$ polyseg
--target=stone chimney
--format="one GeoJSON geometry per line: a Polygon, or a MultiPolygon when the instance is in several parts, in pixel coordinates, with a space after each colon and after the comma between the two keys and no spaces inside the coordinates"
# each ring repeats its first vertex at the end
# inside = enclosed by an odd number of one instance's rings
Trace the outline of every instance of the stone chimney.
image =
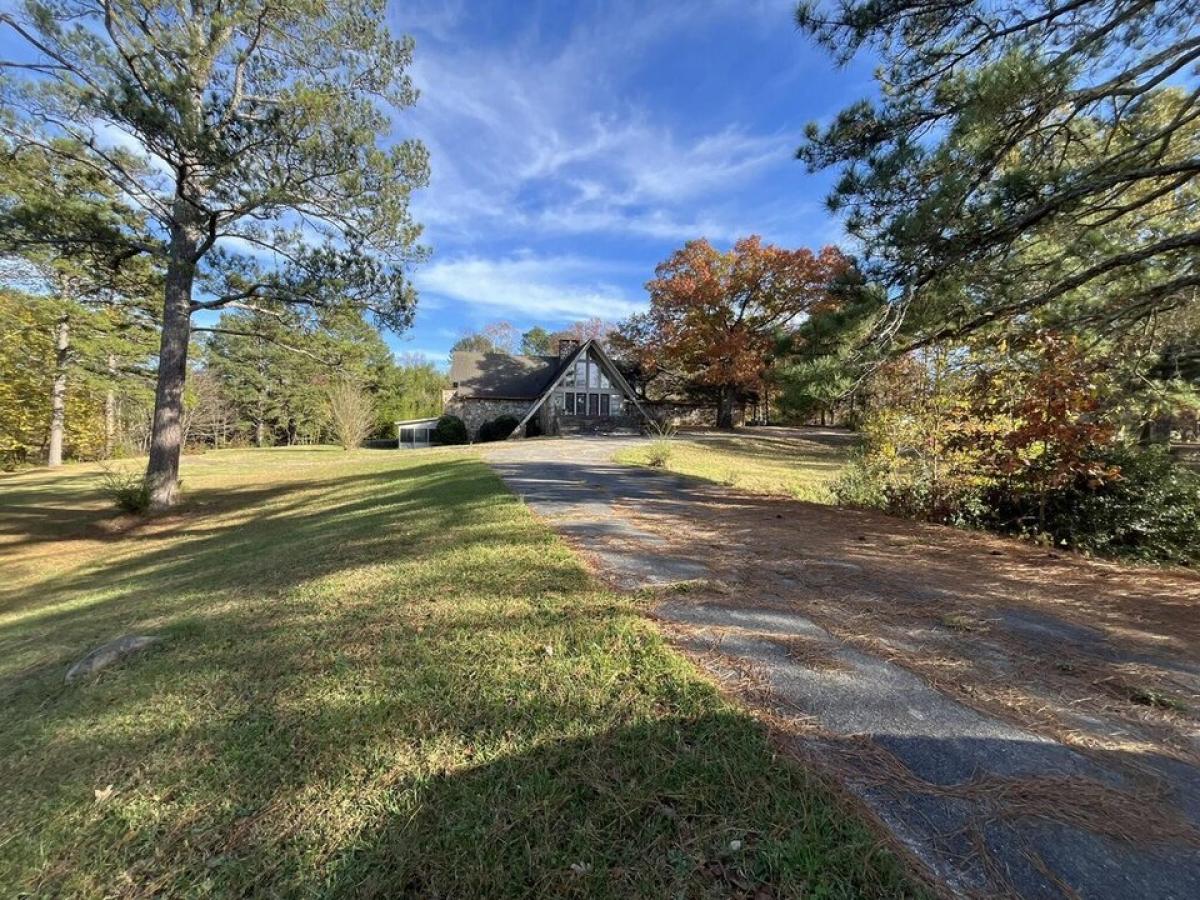
{"type": "Polygon", "coordinates": [[[580,341],[576,339],[565,338],[558,341],[558,356],[560,360],[569,356],[575,352],[580,346],[580,341]]]}

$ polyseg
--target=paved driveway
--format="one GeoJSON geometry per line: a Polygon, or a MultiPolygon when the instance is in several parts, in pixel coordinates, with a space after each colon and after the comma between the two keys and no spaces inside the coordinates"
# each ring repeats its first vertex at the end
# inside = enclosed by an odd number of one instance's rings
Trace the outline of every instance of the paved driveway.
{"type": "Polygon", "coordinates": [[[1200,610],[1200,581],[1181,576],[1126,571],[997,539],[857,512],[729,491],[720,486],[612,462],[613,454],[637,438],[585,438],[506,443],[485,450],[486,458],[514,492],[593,563],[599,575],[621,589],[658,588],[657,618],[682,648],[767,719],[784,746],[837,777],[912,856],[955,894],[1014,893],[1025,897],[1200,898],[1200,741],[1192,704],[1200,695],[1196,631],[1176,614],[1200,610]]]}

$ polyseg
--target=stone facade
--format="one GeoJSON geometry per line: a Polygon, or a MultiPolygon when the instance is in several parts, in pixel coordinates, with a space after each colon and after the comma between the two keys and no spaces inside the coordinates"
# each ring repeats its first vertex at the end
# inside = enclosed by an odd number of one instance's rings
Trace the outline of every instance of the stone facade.
{"type": "Polygon", "coordinates": [[[606,434],[618,432],[641,432],[643,428],[642,416],[623,414],[604,416],[569,416],[561,415],[548,403],[542,410],[545,415],[542,422],[543,432],[547,434],[606,434]]]}
{"type": "Polygon", "coordinates": [[[509,357],[495,353],[480,361],[477,354],[456,356],[451,370],[460,376],[452,379],[452,388],[443,393],[444,412],[462,419],[472,440],[476,440],[481,426],[505,414],[522,421],[535,403],[544,398],[534,417],[516,438],[538,433],[546,435],[603,433],[616,431],[642,430],[644,423],[637,405],[630,397],[620,373],[599,349],[579,352],[577,343],[560,348],[559,361],[548,373],[538,396],[520,400],[516,389],[539,390],[529,376],[531,360],[555,360],[551,357],[509,357]],[[570,366],[563,368],[562,355],[575,356],[570,366]]]}
{"type": "MultiPolygon", "coordinates": [[[[717,410],[715,405],[665,402],[645,403],[646,411],[657,422],[670,424],[676,427],[716,427],[717,410]]],[[[741,404],[735,404],[733,410],[733,423],[735,427],[743,425],[745,421],[745,407],[741,404]]]]}
{"type": "Polygon", "coordinates": [[[519,420],[523,418],[532,405],[532,401],[524,400],[507,400],[457,397],[452,395],[445,403],[445,413],[461,418],[466,426],[470,441],[477,440],[480,426],[503,415],[510,415],[519,420]]]}

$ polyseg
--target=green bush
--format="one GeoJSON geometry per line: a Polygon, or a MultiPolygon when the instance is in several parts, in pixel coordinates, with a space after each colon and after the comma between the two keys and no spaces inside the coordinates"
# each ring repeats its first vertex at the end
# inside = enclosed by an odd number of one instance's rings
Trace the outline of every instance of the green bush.
{"type": "Polygon", "coordinates": [[[1200,561],[1200,476],[1174,462],[1165,448],[1112,447],[1100,461],[1120,471],[1118,476],[1095,485],[1082,478],[1064,488],[1041,495],[998,488],[988,496],[990,527],[1045,537],[1058,545],[1097,554],[1157,562],[1189,564],[1200,561]]]}
{"type": "Polygon", "coordinates": [[[836,503],[846,506],[888,509],[889,504],[885,484],[885,472],[863,451],[856,451],[852,456],[847,466],[830,487],[836,503]]]}
{"type": "Polygon", "coordinates": [[[137,472],[123,472],[105,468],[101,476],[100,492],[122,512],[134,514],[141,514],[149,508],[150,500],[149,486],[143,473],[137,472]]]}
{"type": "Polygon", "coordinates": [[[431,435],[432,443],[440,445],[459,445],[468,443],[468,431],[462,419],[454,415],[446,414],[439,418],[431,435]]]}
{"type": "Polygon", "coordinates": [[[882,509],[892,514],[1021,535],[1093,554],[1151,562],[1189,564],[1200,562],[1200,476],[1174,462],[1165,448],[1107,447],[1096,459],[1097,466],[1117,471],[1116,477],[1098,479],[1081,476],[1069,484],[1042,492],[1027,483],[995,478],[982,487],[961,482],[948,494],[945,485],[932,485],[924,468],[911,464],[903,466],[869,452],[857,455],[832,488],[839,504],[882,509]]]}
{"type": "Polygon", "coordinates": [[[850,463],[831,487],[835,501],[842,505],[882,509],[894,515],[960,526],[979,526],[986,517],[984,489],[988,482],[971,456],[960,452],[945,452],[936,460],[914,452],[882,453],[868,449],[852,456],[850,463]]]}
{"type": "Polygon", "coordinates": [[[504,440],[510,436],[520,422],[515,416],[504,414],[493,420],[483,423],[480,427],[477,438],[480,443],[504,440]]]}

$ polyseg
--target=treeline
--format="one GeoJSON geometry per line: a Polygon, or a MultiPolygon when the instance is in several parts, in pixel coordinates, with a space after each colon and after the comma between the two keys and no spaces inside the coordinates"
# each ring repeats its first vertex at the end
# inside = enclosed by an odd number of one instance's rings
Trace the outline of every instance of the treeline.
{"type": "Polygon", "coordinates": [[[188,427],[187,443],[220,446],[232,443],[260,446],[322,443],[336,441],[330,406],[330,388],[347,382],[364,392],[374,414],[368,437],[394,438],[394,421],[439,415],[448,378],[436,365],[420,356],[407,355],[396,359],[377,330],[355,310],[339,310],[303,319],[292,310],[282,308],[263,312],[226,312],[204,337],[184,401],[193,418],[188,427]]]}
{"type": "Polygon", "coordinates": [[[59,297],[0,290],[0,469],[36,463],[58,464],[65,459],[100,459],[146,451],[153,400],[153,349],[158,337],[150,324],[125,317],[118,308],[93,308],[59,297]]]}
{"type": "Polygon", "coordinates": [[[613,335],[617,326],[598,317],[593,317],[571,323],[560,329],[551,331],[537,324],[523,332],[506,320],[491,322],[476,331],[466,331],[452,344],[451,351],[494,352],[535,356],[557,354],[560,341],[566,339],[582,342],[593,339],[605,342],[613,335]]]}
{"type": "MultiPolygon", "coordinates": [[[[338,442],[331,401],[333,388],[349,383],[362,392],[372,414],[367,437],[392,437],[394,421],[439,414],[447,376],[435,365],[416,355],[396,359],[375,328],[354,310],[338,310],[304,321],[286,307],[223,313],[215,324],[196,329],[183,401],[182,441],[189,449],[338,442]]],[[[154,401],[154,367],[159,335],[152,322],[122,318],[123,303],[103,308],[43,293],[0,292],[0,466],[7,468],[67,460],[96,460],[148,453],[154,401]]]]}

